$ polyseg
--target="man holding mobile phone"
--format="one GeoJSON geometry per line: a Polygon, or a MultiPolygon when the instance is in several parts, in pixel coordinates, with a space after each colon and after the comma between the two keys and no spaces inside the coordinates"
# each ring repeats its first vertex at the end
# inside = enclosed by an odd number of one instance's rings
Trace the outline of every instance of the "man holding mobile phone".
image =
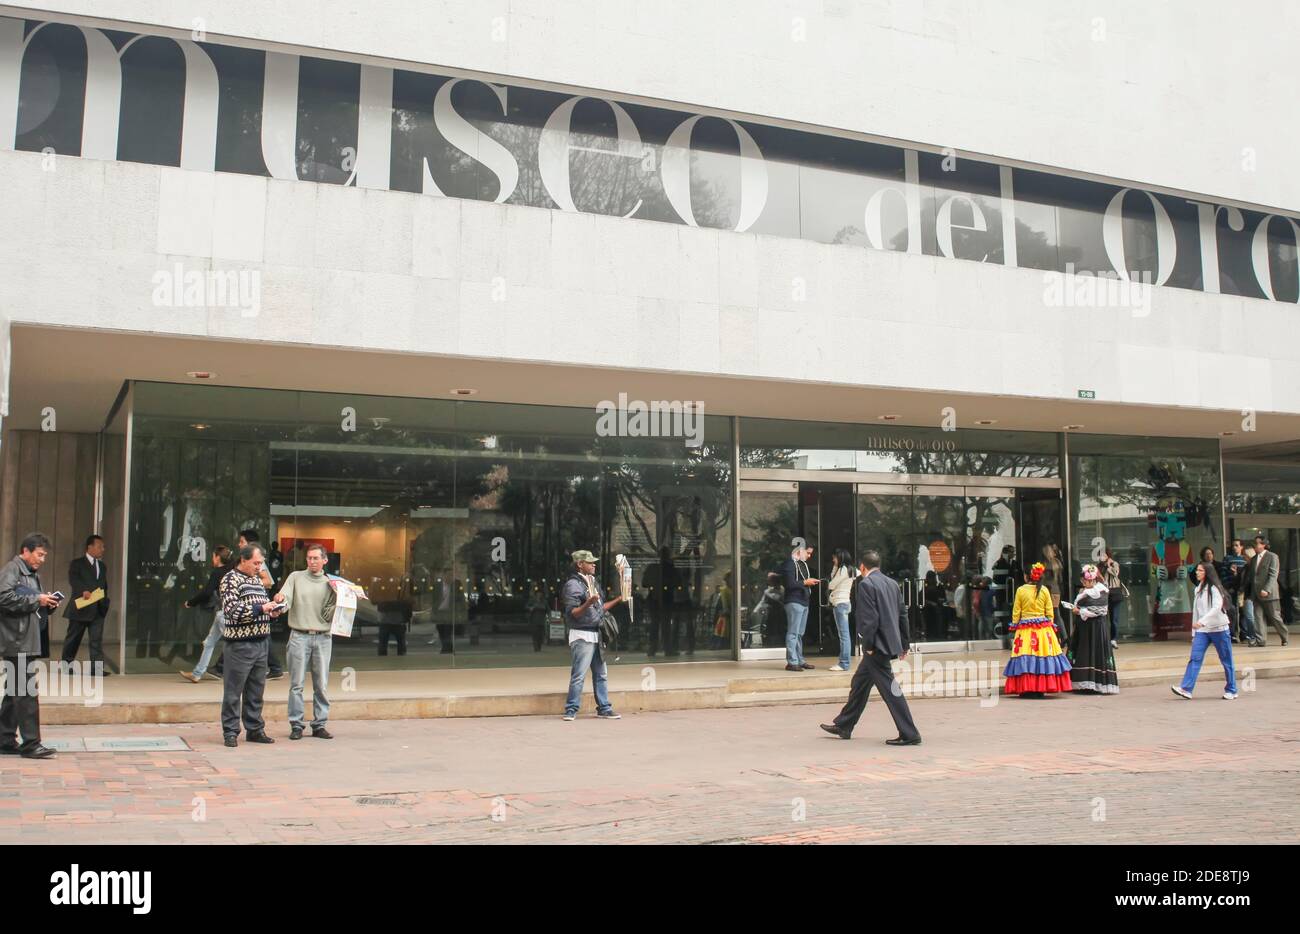
{"type": "Polygon", "coordinates": [[[235,747],[242,722],[248,743],[271,744],[275,741],[266,734],[262,710],[267,676],[271,617],[282,608],[269,597],[261,575],[264,559],[260,546],[246,543],[239,551],[239,562],[222,579],[219,585],[221,612],[224,619],[222,635],[226,643],[223,675],[224,685],[221,719],[225,746],[235,747]]]}
{"type": "Polygon", "coordinates": [[[0,569],[0,652],[7,672],[5,694],[0,709],[0,754],[20,755],[26,758],[43,759],[52,757],[55,752],[40,743],[39,701],[34,692],[27,690],[33,683],[35,661],[41,649],[40,630],[42,613],[58,607],[60,601],[56,594],[43,592],[37,572],[52,549],[48,537],[33,531],[21,541],[19,554],[0,569]]]}
{"type": "Polygon", "coordinates": [[[800,540],[779,569],[784,585],[783,603],[787,618],[787,658],[786,671],[812,670],[814,666],[806,661],[803,655],[803,638],[808,618],[810,599],[810,588],[817,586],[821,581],[813,577],[808,562],[814,551],[800,540]]]}

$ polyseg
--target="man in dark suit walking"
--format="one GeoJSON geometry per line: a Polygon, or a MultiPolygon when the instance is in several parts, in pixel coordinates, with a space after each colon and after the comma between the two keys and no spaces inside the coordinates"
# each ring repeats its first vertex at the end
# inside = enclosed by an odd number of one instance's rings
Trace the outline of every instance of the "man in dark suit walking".
{"type": "Polygon", "coordinates": [[[95,533],[86,538],[84,555],[73,560],[69,567],[68,576],[70,596],[64,614],[69,624],[61,659],[66,665],[75,659],[85,632],[90,630],[89,649],[92,671],[107,676],[111,674],[105,662],[102,643],[104,626],[109,607],[107,570],[103,560],[106,548],[105,540],[95,533]],[[97,589],[104,592],[104,597],[79,609],[76,600],[89,598],[97,589]]]}
{"type": "Polygon", "coordinates": [[[920,745],[921,737],[912,719],[907,702],[892,673],[891,660],[905,658],[909,650],[907,614],[900,587],[880,570],[881,559],[878,551],[868,549],[860,558],[860,576],[854,587],[854,617],[864,654],[852,681],[848,700],[840,713],[831,724],[821,724],[822,729],[842,739],[849,739],[865,708],[871,688],[875,687],[888,707],[899,733],[898,737],[885,741],[891,745],[920,745]]]}

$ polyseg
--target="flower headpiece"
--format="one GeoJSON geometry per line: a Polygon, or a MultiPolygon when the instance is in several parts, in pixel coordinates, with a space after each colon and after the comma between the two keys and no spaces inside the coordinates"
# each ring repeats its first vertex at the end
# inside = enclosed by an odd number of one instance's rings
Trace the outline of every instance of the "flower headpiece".
{"type": "Polygon", "coordinates": [[[1042,577],[1045,571],[1045,566],[1042,562],[1037,562],[1030,567],[1030,580],[1037,583],[1042,577]]]}
{"type": "Polygon", "coordinates": [[[1085,564],[1082,568],[1082,575],[1084,579],[1094,579],[1100,577],[1098,569],[1095,564],[1085,564]]]}

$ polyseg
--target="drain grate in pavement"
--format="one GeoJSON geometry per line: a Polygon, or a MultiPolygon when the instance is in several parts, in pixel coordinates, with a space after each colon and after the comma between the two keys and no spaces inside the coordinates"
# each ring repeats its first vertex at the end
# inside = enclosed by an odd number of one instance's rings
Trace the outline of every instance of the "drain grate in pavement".
{"type": "Polygon", "coordinates": [[[356,804],[364,806],[379,806],[396,807],[409,805],[411,802],[396,797],[386,796],[358,796],[353,799],[356,804]]]}
{"type": "Polygon", "coordinates": [[[188,744],[180,736],[163,736],[161,737],[105,737],[44,739],[42,743],[58,752],[125,752],[148,751],[190,751],[188,744]]]}

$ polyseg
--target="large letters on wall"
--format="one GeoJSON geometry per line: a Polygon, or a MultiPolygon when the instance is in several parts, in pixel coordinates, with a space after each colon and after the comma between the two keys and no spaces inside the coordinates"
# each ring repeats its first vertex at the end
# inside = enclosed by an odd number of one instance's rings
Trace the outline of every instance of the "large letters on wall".
{"type": "Polygon", "coordinates": [[[0,17],[0,147],[395,190],[767,234],[1023,267],[1143,278],[1155,284],[1289,302],[1300,301],[1297,218],[951,156],[634,103],[234,46],[0,17]]]}

